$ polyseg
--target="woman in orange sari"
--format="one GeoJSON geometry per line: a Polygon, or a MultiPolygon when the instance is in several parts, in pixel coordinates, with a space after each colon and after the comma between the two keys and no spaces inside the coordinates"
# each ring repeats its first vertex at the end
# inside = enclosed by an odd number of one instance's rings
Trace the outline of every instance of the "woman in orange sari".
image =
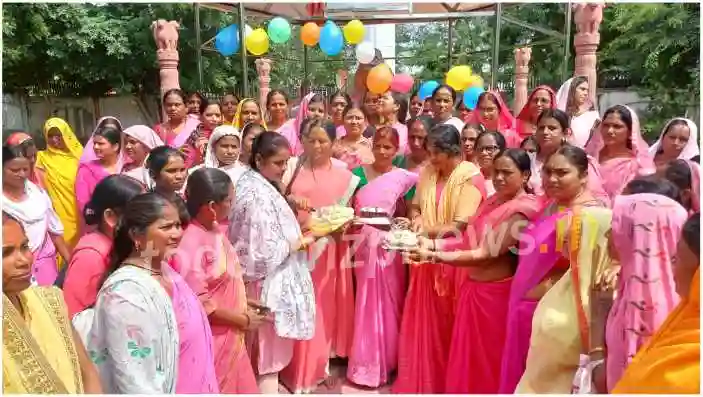
{"type": "Polygon", "coordinates": [[[665,394],[700,394],[700,213],[695,213],[684,225],[674,264],[674,277],[677,291],[682,300],[647,344],[638,352],[613,390],[612,394],[658,393],[665,394]]]}
{"type": "Polygon", "coordinates": [[[420,239],[421,248],[410,254],[411,261],[428,260],[466,268],[470,274],[461,287],[447,368],[445,393],[470,394],[498,394],[503,349],[506,333],[508,308],[512,276],[517,266],[517,255],[515,251],[522,230],[537,213],[541,204],[535,196],[526,192],[525,188],[530,175],[530,158],[522,149],[508,149],[497,155],[494,161],[496,194],[482,203],[462,238],[456,239],[432,240],[420,239]]]}
{"type": "MultiPolygon", "coordinates": [[[[393,393],[408,394],[443,393],[446,375],[447,362],[453,323],[456,292],[454,269],[442,264],[429,266],[425,265],[411,267],[409,288],[406,296],[399,338],[398,377],[393,386],[393,393]]],[[[484,183],[479,169],[474,164],[463,161],[459,131],[452,125],[442,124],[433,128],[428,137],[429,164],[422,169],[415,197],[410,209],[410,218],[415,230],[421,231],[430,238],[436,238],[455,233],[461,233],[485,196],[483,189],[484,183]]]]}
{"type": "MultiPolygon", "coordinates": [[[[340,236],[331,236],[326,241],[312,246],[309,252],[313,266],[311,274],[315,293],[316,311],[316,322],[314,335],[311,340],[296,341],[291,362],[280,374],[282,382],[294,393],[310,392],[329,375],[329,357],[347,357],[352,343],[354,311],[354,299],[352,279],[352,269],[347,260],[348,243],[343,242],[340,236]]],[[[310,210],[333,205],[349,206],[349,201],[360,179],[345,168],[335,166],[331,160],[332,146],[336,136],[336,128],[331,121],[318,118],[308,118],[301,125],[301,136],[304,149],[301,159],[288,184],[288,189],[292,195],[305,203],[299,210],[297,216],[301,225],[307,225],[310,220],[310,210]]]]}
{"type": "Polygon", "coordinates": [[[234,192],[232,181],[225,172],[214,168],[201,168],[192,173],[188,179],[186,194],[188,198],[187,206],[193,220],[185,230],[179,246],[177,258],[174,262],[174,267],[183,277],[201,301],[212,328],[215,371],[221,394],[253,394],[259,392],[249,356],[244,343],[244,331],[256,329],[267,317],[258,306],[248,306],[245,288],[242,276],[242,270],[233,247],[221,230],[220,223],[227,220],[234,192]]]}

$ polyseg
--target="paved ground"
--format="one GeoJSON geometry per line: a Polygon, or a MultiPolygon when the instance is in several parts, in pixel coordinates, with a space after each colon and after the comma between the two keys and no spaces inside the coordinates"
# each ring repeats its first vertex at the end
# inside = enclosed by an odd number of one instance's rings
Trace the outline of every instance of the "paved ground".
{"type": "MultiPolygon", "coordinates": [[[[331,377],[332,379],[327,383],[330,385],[324,384],[320,385],[312,394],[390,394],[390,385],[383,386],[377,389],[369,389],[354,385],[346,380],[346,365],[339,363],[332,363],[330,367],[331,377]]],[[[290,392],[283,386],[279,384],[279,394],[290,394],[290,392]]]]}

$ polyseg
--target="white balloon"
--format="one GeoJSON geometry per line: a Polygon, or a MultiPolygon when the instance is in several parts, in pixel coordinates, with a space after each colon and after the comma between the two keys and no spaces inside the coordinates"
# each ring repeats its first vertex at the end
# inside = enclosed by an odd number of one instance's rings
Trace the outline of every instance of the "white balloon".
{"type": "MultiPolygon", "coordinates": [[[[247,36],[253,32],[253,29],[247,24],[246,23],[244,30],[244,39],[246,39],[247,36]]],[[[242,43],[244,40],[241,40],[242,43]]]]}
{"type": "Polygon", "coordinates": [[[373,44],[368,42],[363,42],[356,47],[355,54],[358,61],[362,64],[369,64],[374,60],[375,56],[375,48],[373,44]]]}

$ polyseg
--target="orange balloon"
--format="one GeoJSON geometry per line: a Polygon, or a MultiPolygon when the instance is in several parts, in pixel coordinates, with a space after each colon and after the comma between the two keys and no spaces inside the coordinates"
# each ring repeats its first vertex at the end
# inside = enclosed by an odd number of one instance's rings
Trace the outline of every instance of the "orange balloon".
{"type": "Polygon", "coordinates": [[[319,41],[320,35],[320,28],[316,23],[312,22],[307,22],[309,23],[304,24],[301,30],[301,39],[304,44],[310,47],[317,45],[319,41]]]}
{"type": "Polygon", "coordinates": [[[366,85],[370,92],[377,94],[383,94],[389,90],[393,79],[393,74],[389,66],[384,63],[381,63],[370,70],[366,80],[366,85]]]}

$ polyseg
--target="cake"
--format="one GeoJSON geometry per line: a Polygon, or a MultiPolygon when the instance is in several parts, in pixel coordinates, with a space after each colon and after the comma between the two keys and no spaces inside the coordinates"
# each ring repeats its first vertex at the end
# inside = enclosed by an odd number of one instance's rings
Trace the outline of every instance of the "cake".
{"type": "Polygon", "coordinates": [[[418,245],[418,241],[416,233],[406,229],[396,229],[390,231],[386,236],[386,244],[389,248],[396,249],[413,248],[418,245]]]}
{"type": "Polygon", "coordinates": [[[376,218],[384,218],[388,217],[388,214],[383,209],[375,207],[364,207],[360,209],[360,217],[363,218],[369,219],[376,218]]]}

